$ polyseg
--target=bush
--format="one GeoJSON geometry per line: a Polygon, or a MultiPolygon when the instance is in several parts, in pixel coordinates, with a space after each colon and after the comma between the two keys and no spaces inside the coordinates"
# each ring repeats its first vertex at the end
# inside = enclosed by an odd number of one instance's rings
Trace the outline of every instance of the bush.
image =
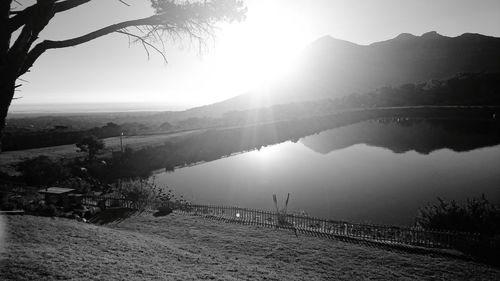
{"type": "Polygon", "coordinates": [[[463,232],[480,233],[480,239],[476,241],[464,241],[460,240],[456,241],[454,246],[459,250],[471,255],[484,261],[500,265],[500,208],[490,203],[483,194],[481,198],[468,199],[465,204],[459,204],[455,201],[448,202],[438,197],[439,204],[430,205],[420,209],[418,217],[416,219],[416,224],[425,229],[443,229],[463,232]]]}
{"type": "Polygon", "coordinates": [[[120,193],[127,199],[135,201],[148,201],[154,199],[154,187],[148,181],[140,180],[131,180],[129,181],[125,181],[121,183],[120,193]]]}
{"type": "Polygon", "coordinates": [[[448,202],[438,197],[439,204],[427,206],[419,210],[419,215],[416,220],[417,225],[429,229],[443,229],[467,232],[478,232],[484,234],[491,234],[500,233],[500,208],[490,203],[483,195],[480,199],[468,199],[466,204],[461,205],[453,200],[448,202]]]}
{"type": "Polygon", "coordinates": [[[18,192],[12,191],[0,191],[0,209],[5,211],[10,210],[28,210],[28,207],[39,201],[42,197],[36,190],[32,190],[28,188],[21,190],[15,190],[18,192]]]}
{"type": "Polygon", "coordinates": [[[135,201],[137,209],[144,209],[149,205],[153,203],[161,209],[166,212],[170,209],[174,208],[174,205],[179,205],[180,200],[173,201],[174,196],[171,190],[166,191],[168,187],[160,187],[156,185],[153,178],[153,180],[133,180],[122,182],[119,192],[122,195],[127,199],[135,201]]]}
{"type": "Polygon", "coordinates": [[[17,169],[22,175],[23,180],[28,184],[37,185],[48,186],[53,184],[59,181],[67,179],[69,176],[69,170],[59,161],[55,161],[44,155],[42,155],[37,157],[23,161],[18,165],[17,169]]]}

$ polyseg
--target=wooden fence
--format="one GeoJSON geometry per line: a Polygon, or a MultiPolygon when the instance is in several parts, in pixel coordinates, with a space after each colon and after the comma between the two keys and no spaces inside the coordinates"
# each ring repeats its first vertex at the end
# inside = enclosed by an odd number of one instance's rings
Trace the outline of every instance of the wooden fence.
{"type": "Polygon", "coordinates": [[[120,207],[135,209],[156,209],[156,205],[149,201],[145,201],[135,200],[124,198],[115,197],[99,196],[81,196],[81,202],[83,205],[101,207],[103,208],[120,207]]]}
{"type": "MultiPolygon", "coordinates": [[[[437,230],[426,230],[418,228],[355,223],[331,220],[292,214],[279,214],[269,211],[235,207],[207,205],[183,204],[168,202],[167,204],[178,213],[191,214],[236,223],[255,225],[288,229],[299,233],[303,233],[335,239],[346,238],[369,242],[374,242],[397,246],[415,246],[429,248],[452,249],[460,245],[471,245],[479,242],[481,238],[480,234],[437,230]]],[[[83,197],[82,203],[93,206],[140,208],[155,210],[160,206],[161,202],[143,202],[120,198],[90,197],[83,197]]]]}
{"type": "Polygon", "coordinates": [[[479,241],[480,234],[445,231],[431,230],[433,231],[416,228],[368,224],[352,223],[291,214],[283,215],[275,212],[243,208],[233,207],[202,205],[192,205],[188,208],[178,209],[181,212],[222,219],[228,221],[238,223],[251,224],[289,229],[299,232],[334,238],[340,238],[344,237],[353,238],[360,240],[421,247],[450,249],[465,243],[473,243],[479,241]]]}

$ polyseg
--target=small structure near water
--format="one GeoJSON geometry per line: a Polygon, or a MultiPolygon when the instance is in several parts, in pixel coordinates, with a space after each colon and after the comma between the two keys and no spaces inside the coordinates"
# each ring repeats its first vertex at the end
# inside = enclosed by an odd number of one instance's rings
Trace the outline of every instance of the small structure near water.
{"type": "Polygon", "coordinates": [[[54,187],[47,187],[49,188],[42,189],[37,192],[45,196],[45,200],[48,204],[52,204],[64,207],[65,208],[69,207],[70,203],[71,203],[70,196],[74,191],[75,193],[75,189],[70,188],[54,187]]]}

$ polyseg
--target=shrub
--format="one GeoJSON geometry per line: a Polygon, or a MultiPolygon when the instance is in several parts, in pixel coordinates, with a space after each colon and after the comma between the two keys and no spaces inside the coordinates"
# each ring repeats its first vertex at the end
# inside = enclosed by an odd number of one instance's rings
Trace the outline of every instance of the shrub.
{"type": "Polygon", "coordinates": [[[28,210],[28,207],[41,200],[42,196],[38,193],[36,189],[34,190],[28,187],[26,188],[20,188],[13,190],[6,190],[0,191],[0,210],[28,210]]]}
{"type": "Polygon", "coordinates": [[[174,200],[174,195],[169,188],[167,192],[167,186],[161,187],[155,183],[154,178],[151,180],[131,180],[122,182],[119,192],[121,194],[127,199],[137,202],[136,207],[139,209],[143,209],[149,206],[153,207],[157,207],[167,213],[168,209],[172,210],[179,207],[185,201],[174,200]]]}
{"type": "Polygon", "coordinates": [[[59,161],[51,160],[48,156],[42,155],[37,157],[30,159],[22,161],[17,167],[18,171],[22,173],[22,177],[28,184],[48,186],[65,179],[69,177],[69,170],[59,161]]]}
{"type": "Polygon", "coordinates": [[[484,234],[491,234],[500,233],[500,208],[490,203],[483,195],[480,199],[468,199],[466,203],[461,205],[453,200],[449,202],[442,199],[438,198],[439,203],[434,205],[430,205],[420,209],[419,214],[416,220],[417,225],[429,229],[443,229],[467,232],[478,232],[484,234]]]}
{"type": "Polygon", "coordinates": [[[439,203],[421,208],[416,219],[416,224],[425,229],[444,229],[465,232],[480,233],[480,238],[477,240],[459,240],[455,241],[453,246],[459,250],[471,255],[484,261],[500,265],[500,208],[490,203],[483,194],[481,198],[468,199],[465,204],[459,204],[455,201],[448,202],[438,197],[439,203]]]}

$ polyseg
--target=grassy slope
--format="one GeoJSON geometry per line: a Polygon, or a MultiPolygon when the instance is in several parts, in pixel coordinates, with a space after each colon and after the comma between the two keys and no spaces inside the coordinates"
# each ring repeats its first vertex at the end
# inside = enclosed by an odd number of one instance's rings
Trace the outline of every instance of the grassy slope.
{"type": "Polygon", "coordinates": [[[181,280],[204,279],[229,280],[322,280],[329,279],[348,280],[359,279],[398,280],[500,280],[500,270],[480,264],[447,258],[394,252],[336,241],[303,236],[296,237],[290,232],[252,226],[235,225],[216,221],[208,221],[201,218],[176,214],[160,218],[145,214],[127,219],[118,224],[99,226],[68,220],[26,216],[11,216],[7,218],[7,252],[1,261],[0,280],[61,280],[73,278],[77,280],[181,280]]]}

